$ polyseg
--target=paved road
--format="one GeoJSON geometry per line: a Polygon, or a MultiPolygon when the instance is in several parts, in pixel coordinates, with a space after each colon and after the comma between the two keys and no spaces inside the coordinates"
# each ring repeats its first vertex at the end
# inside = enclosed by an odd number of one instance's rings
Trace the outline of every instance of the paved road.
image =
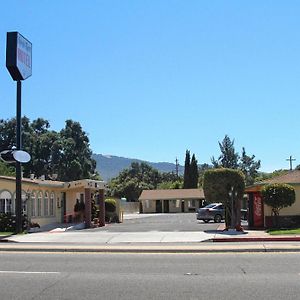
{"type": "Polygon", "coordinates": [[[299,299],[300,291],[300,254],[283,253],[269,254],[192,254],[186,255],[180,254],[64,254],[0,253],[0,279],[1,299],[25,299],[126,299],[130,300],[153,299],[194,299],[241,299],[245,300],[250,299],[299,299]]]}
{"type": "Polygon", "coordinates": [[[174,231],[184,232],[182,231],[190,232],[197,231],[195,232],[204,231],[213,231],[217,229],[220,224],[212,222],[207,224],[197,220],[195,213],[178,213],[176,214],[153,214],[149,215],[145,214],[138,215],[137,214],[138,218],[126,219],[126,215],[123,224],[110,224],[102,228],[96,230],[103,230],[111,232],[136,232],[159,231],[165,231],[169,232],[174,231]]]}

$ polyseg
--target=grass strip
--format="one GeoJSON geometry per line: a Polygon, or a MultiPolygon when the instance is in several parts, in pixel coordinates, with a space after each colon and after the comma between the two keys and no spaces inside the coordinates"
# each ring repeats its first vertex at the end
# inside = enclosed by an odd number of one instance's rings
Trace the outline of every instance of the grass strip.
{"type": "Polygon", "coordinates": [[[297,228],[293,229],[271,229],[267,231],[270,235],[289,235],[293,234],[298,235],[296,234],[300,235],[300,228],[297,228]]]}

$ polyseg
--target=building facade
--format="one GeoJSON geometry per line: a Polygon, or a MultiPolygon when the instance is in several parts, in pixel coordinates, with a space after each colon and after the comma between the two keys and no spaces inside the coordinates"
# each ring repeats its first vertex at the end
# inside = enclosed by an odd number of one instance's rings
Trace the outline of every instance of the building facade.
{"type": "MultiPolygon", "coordinates": [[[[77,199],[85,202],[86,209],[87,226],[91,222],[90,217],[91,198],[96,194],[99,207],[104,207],[104,193],[105,185],[103,181],[90,180],[88,179],[69,182],[52,181],[48,180],[22,178],[22,204],[23,212],[31,223],[36,223],[41,226],[56,223],[72,222],[74,219],[74,209],[77,199]]],[[[0,213],[15,213],[15,208],[16,186],[14,177],[0,176],[0,213]]]]}
{"type": "Polygon", "coordinates": [[[280,212],[279,220],[283,226],[289,227],[296,226],[300,225],[300,170],[295,170],[287,173],[283,175],[275,177],[274,178],[257,183],[252,186],[246,188],[246,192],[248,196],[248,222],[250,228],[267,228],[272,227],[272,212],[271,207],[267,206],[263,201],[261,193],[262,188],[266,185],[270,184],[279,183],[283,183],[291,185],[295,189],[296,198],[295,202],[292,206],[281,209],[280,212]]]}
{"type": "Polygon", "coordinates": [[[191,212],[195,212],[196,209],[203,206],[203,203],[205,199],[204,194],[202,189],[171,189],[167,190],[143,190],[139,198],[140,208],[140,213],[172,213],[191,212]]]}

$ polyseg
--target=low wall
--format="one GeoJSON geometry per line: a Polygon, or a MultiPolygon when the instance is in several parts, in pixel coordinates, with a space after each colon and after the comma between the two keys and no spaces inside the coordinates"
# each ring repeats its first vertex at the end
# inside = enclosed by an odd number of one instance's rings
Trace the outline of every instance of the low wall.
{"type": "Polygon", "coordinates": [[[125,213],[138,213],[139,211],[139,202],[130,202],[120,201],[120,210],[124,212],[125,213]]]}

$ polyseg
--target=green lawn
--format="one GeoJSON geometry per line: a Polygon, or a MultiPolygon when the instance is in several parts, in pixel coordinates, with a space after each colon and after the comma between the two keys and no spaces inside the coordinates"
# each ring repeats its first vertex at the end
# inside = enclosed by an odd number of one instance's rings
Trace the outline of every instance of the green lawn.
{"type": "Polygon", "coordinates": [[[14,233],[12,232],[0,232],[0,238],[2,236],[6,236],[11,235],[14,233]]]}
{"type": "Polygon", "coordinates": [[[297,229],[271,229],[267,231],[270,235],[280,235],[295,234],[299,234],[300,236],[300,228],[295,228],[297,229]]]}

